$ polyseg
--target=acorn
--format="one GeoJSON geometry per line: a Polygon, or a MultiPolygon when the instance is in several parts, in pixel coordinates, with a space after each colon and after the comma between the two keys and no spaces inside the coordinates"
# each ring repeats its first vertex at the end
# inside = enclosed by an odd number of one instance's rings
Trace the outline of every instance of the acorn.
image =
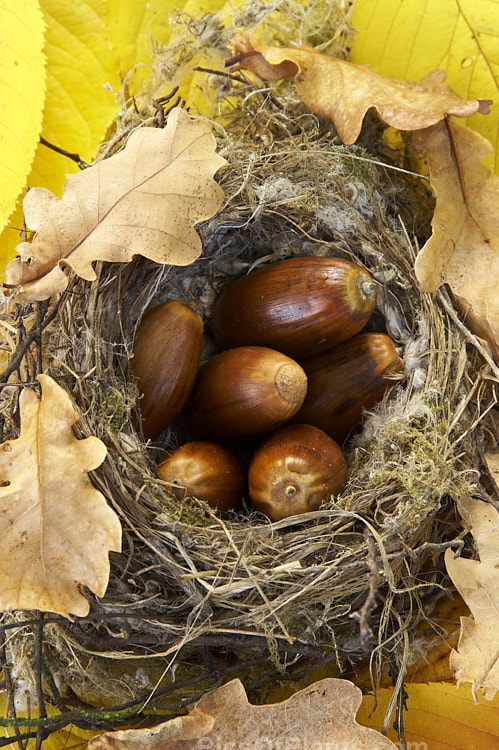
{"type": "Polygon", "coordinates": [[[361,423],[363,412],[381,399],[386,390],[398,380],[403,370],[403,362],[396,352],[389,336],[381,333],[363,333],[356,336],[326,352],[304,360],[302,364],[308,378],[308,390],[306,398],[294,421],[304,422],[318,427],[340,442],[356,427],[361,423]]]}
{"type": "Polygon", "coordinates": [[[142,397],[140,401],[143,434],[146,439],[153,438],[160,434],[178,415],[187,400],[195,380],[201,352],[203,332],[203,323],[201,317],[185,303],[177,300],[169,300],[146,312],[137,330],[134,342],[131,369],[142,397]]]}
{"type": "Polygon", "coordinates": [[[297,257],[274,263],[254,271],[236,280],[221,293],[213,308],[211,325],[214,336],[222,349],[242,345],[259,345],[277,349],[294,358],[303,358],[329,349],[360,331],[374,310],[376,299],[375,285],[369,273],[358,264],[340,258],[320,257],[297,257]]]}
{"type": "Polygon", "coordinates": [[[302,368],[294,361],[282,353],[263,347],[238,347],[224,352],[216,356],[201,369],[184,412],[188,426],[196,437],[224,441],[228,438],[247,438],[273,430],[292,418],[303,403],[307,388],[307,378],[302,368]]]}
{"type": "Polygon", "coordinates": [[[250,465],[248,480],[250,497],[256,509],[268,516],[271,521],[278,521],[285,518],[315,510],[328,498],[341,492],[346,484],[347,468],[343,454],[337,443],[320,429],[306,424],[294,424],[283,427],[262,443],[255,453],[250,465]]]}
{"type": "Polygon", "coordinates": [[[157,469],[158,475],[162,480],[171,484],[170,490],[179,499],[189,496],[205,501],[213,508],[223,511],[239,508],[243,497],[247,494],[247,471],[244,462],[230,450],[216,443],[199,441],[192,441],[181,446],[159,463],[157,469]]]}

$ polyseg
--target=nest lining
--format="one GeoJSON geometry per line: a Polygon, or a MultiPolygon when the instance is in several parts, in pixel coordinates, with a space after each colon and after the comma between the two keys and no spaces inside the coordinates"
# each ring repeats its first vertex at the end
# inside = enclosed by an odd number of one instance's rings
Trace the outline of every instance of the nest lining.
{"type": "MultiPolygon", "coordinates": [[[[216,127],[219,149],[229,164],[217,176],[227,195],[219,215],[199,228],[205,250],[201,258],[188,268],[161,267],[139,257],[130,264],[98,264],[98,279],[93,284],[74,278],[58,303],[57,317],[44,333],[43,369],[65,387],[84,416],[75,427],[80,436],[97,435],[108,447],[108,459],[92,477],[121,519],[124,535],[123,554],[113,554],[109,587],[102,601],[92,597],[91,615],[72,625],[46,625],[45,636],[54,676],[79,692],[119,695],[121,690],[102,681],[102,665],[106,660],[138,662],[161,653],[168,667],[201,670],[192,649],[221,641],[241,663],[265,645],[281,676],[283,653],[313,658],[330,653],[342,669],[371,653],[384,654],[398,645],[423,616],[421,600],[447,585],[441,559],[443,548],[458,543],[463,535],[451,502],[474,488],[475,433],[469,430],[477,359],[472,355],[466,362],[466,337],[433,298],[420,292],[413,270],[415,249],[401,221],[399,207],[419,222],[402,183],[361,148],[337,145],[329,126],[299,108],[295,100],[280,101],[264,92],[246,101],[229,128],[216,127]],[[191,497],[180,504],[155,475],[155,460],[187,438],[181,426],[174,426],[152,445],[146,447],[130,416],[138,407],[138,393],[127,372],[134,331],[147,308],[169,297],[196,302],[206,322],[216,295],[230,279],[256,265],[303,254],[336,255],[364,263],[379,284],[378,303],[370,328],[389,332],[405,361],[405,377],[366,418],[362,432],[346,444],[350,478],[344,492],[313,513],[272,524],[249,508],[243,515],[222,517],[191,497]],[[365,608],[372,588],[378,601],[365,608]]],[[[24,630],[10,642],[20,677],[29,680],[29,634],[24,630]]],[[[123,695],[142,693],[144,680],[122,679],[123,695]]],[[[22,366],[25,379],[31,380],[39,366],[29,352],[22,366]]],[[[16,396],[4,394],[5,413],[12,409],[16,396]]],[[[163,680],[174,681],[174,673],[164,669],[163,680]]],[[[208,337],[203,357],[214,351],[208,337]]],[[[25,309],[27,322],[36,314],[25,309]]]]}
{"type": "MultiPolygon", "coordinates": [[[[77,427],[82,435],[96,434],[108,445],[109,459],[95,474],[95,483],[120,515],[125,538],[123,555],[113,554],[110,584],[104,600],[93,602],[93,612],[107,615],[106,632],[113,637],[117,659],[123,639],[128,644],[139,631],[166,656],[174,658],[183,648],[209,634],[252,634],[330,649],[333,635],[344,660],[358,658],[363,651],[356,617],[365,601],[371,576],[366,536],[375,540],[381,598],[389,602],[440,585],[442,578],[424,574],[425,564],[453,538],[437,516],[450,499],[470,490],[473,480],[464,445],[452,446],[463,424],[450,428],[464,385],[453,380],[463,340],[432,300],[419,292],[412,271],[413,254],[405,234],[386,218],[386,192],[379,173],[370,166],[367,181],[364,163],[350,160],[344,148],[334,146],[318,130],[261,149],[239,142],[231,149],[229,135],[221,150],[231,163],[220,177],[228,198],[220,214],[201,228],[205,249],[203,257],[186,269],[163,268],[141,258],[128,265],[103,265],[96,283],[73,280],[45,347],[46,371],[67,388],[84,416],[77,427]],[[155,476],[153,459],[183,440],[182,430],[171,430],[151,447],[145,447],[129,416],[138,403],[134,384],[127,378],[127,364],[135,327],[148,306],[168,297],[197,300],[206,318],[217,292],[229,277],[258,262],[311,253],[353,257],[368,267],[379,284],[380,293],[373,327],[390,332],[406,360],[406,377],[374,411],[361,434],[347,446],[351,474],[345,491],[313,514],[272,524],[256,513],[223,518],[191,498],[179,504],[155,476]],[[109,616],[122,613],[141,615],[136,620],[109,616]]],[[[93,638],[98,653],[101,628],[90,622],[78,624],[87,650],[93,638]]],[[[383,642],[382,609],[369,623],[383,642]]],[[[67,632],[74,652],[79,637],[67,632]]]]}

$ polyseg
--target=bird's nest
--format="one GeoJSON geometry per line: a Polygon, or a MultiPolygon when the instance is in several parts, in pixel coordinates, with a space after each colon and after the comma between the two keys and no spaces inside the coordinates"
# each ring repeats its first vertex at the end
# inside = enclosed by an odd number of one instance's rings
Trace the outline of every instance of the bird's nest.
{"type": "MultiPolygon", "coordinates": [[[[16,679],[34,684],[33,665],[45,664],[44,692],[50,694],[52,677],[61,693],[116,706],[127,702],[140,710],[145,696],[173,713],[228,675],[239,675],[253,691],[328,663],[331,675],[342,673],[369,656],[377,666],[405,664],[418,629],[438,595],[450,586],[442,563],[444,549],[460,545],[464,534],[453,501],[480,489],[477,483],[480,433],[477,416],[489,397],[481,384],[482,361],[445,292],[422,294],[413,271],[417,243],[428,235],[433,200],[420,179],[398,172],[362,147],[339,145],[329,123],[317,121],[293,97],[230,81],[240,98],[234,116],[215,128],[220,153],[229,161],[217,177],[227,197],[218,215],[198,228],[205,246],[201,258],[187,268],[162,267],[138,257],[131,264],[100,264],[95,283],[74,278],[60,299],[18,310],[10,324],[34,339],[42,318],[52,319],[43,332],[39,359],[29,348],[16,372],[31,382],[40,366],[69,392],[83,417],[75,426],[79,436],[96,435],[108,446],[108,460],[92,474],[94,483],[121,518],[124,551],[111,554],[111,575],[106,595],[99,600],[90,593],[91,613],[72,622],[51,616],[23,628],[20,621],[33,621],[32,613],[10,613],[3,622],[20,627],[9,631],[7,658],[15,664],[16,679]],[[306,254],[354,259],[368,268],[378,285],[378,304],[370,328],[389,333],[405,363],[404,377],[366,417],[362,431],[345,443],[350,473],[346,489],[315,512],[274,523],[249,509],[224,518],[193,498],[179,503],[156,476],[154,462],[184,438],[179,429],[171,429],[152,445],[145,444],[131,419],[139,404],[137,391],[127,372],[135,328],[148,307],[167,298],[195,300],[207,323],[216,293],[232,278],[255,264],[306,254]]],[[[15,414],[17,389],[4,390],[3,414],[15,414]]],[[[362,135],[375,148],[378,129],[369,121],[362,135]]],[[[128,131],[139,125],[131,115],[128,131]]]]}

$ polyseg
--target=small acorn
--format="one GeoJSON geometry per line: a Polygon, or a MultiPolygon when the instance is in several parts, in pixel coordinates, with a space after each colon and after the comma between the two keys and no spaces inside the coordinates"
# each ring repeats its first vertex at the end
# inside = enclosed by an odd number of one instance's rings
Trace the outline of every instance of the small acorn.
{"type": "Polygon", "coordinates": [[[320,429],[306,424],[294,424],[283,427],[263,442],[255,453],[250,465],[248,479],[250,497],[256,509],[268,516],[272,522],[318,509],[324,501],[342,491],[346,483],[347,473],[346,463],[341,450],[337,443],[320,429]]]}
{"type": "Polygon", "coordinates": [[[360,424],[364,410],[368,409],[381,399],[385,391],[398,380],[403,369],[403,362],[397,354],[389,337],[381,333],[365,333],[357,335],[326,352],[304,360],[302,364],[308,378],[308,390],[306,398],[294,421],[304,422],[319,427],[340,443],[347,436],[349,432],[360,424]]]}
{"type": "Polygon", "coordinates": [[[134,342],[131,369],[142,397],[139,403],[141,408],[143,434],[146,439],[153,438],[160,434],[178,415],[185,403],[193,386],[200,358],[203,332],[203,323],[201,317],[186,304],[177,300],[169,300],[146,312],[137,330],[134,342]]]}
{"type": "Polygon", "coordinates": [[[280,426],[293,417],[303,403],[307,388],[307,378],[302,368],[294,361],[282,353],[263,347],[239,347],[221,353],[208,362],[200,371],[184,412],[188,426],[195,437],[224,441],[228,438],[247,438],[267,432],[280,426]]]}
{"type": "Polygon", "coordinates": [[[171,484],[170,491],[180,499],[191,496],[208,503],[212,508],[216,508],[220,511],[227,511],[239,508],[243,497],[247,495],[247,471],[244,462],[227,448],[213,442],[193,441],[181,446],[164,459],[157,467],[158,476],[164,481],[171,484]]]}
{"type": "Polygon", "coordinates": [[[294,358],[303,358],[329,349],[360,331],[374,310],[376,299],[376,289],[370,274],[359,265],[341,258],[319,257],[299,257],[277,262],[254,271],[238,279],[223,291],[213,307],[211,325],[214,336],[222,349],[243,345],[258,345],[277,349],[294,358]]]}

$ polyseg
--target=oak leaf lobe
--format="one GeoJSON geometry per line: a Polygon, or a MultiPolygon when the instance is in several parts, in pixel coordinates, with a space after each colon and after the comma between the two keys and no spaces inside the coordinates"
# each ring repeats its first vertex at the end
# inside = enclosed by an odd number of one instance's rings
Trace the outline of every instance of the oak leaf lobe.
{"type": "Polygon", "coordinates": [[[459,686],[465,683],[471,683],[474,699],[478,704],[477,691],[481,690],[485,700],[492,700],[499,690],[499,635],[497,626],[499,621],[499,514],[493,505],[467,496],[459,501],[458,508],[465,521],[470,527],[477,544],[480,560],[472,560],[454,556],[454,552],[448,548],[445,554],[445,563],[449,574],[456,588],[468,605],[473,617],[461,617],[461,631],[457,648],[451,652],[450,664],[459,686]]]}
{"type": "Polygon", "coordinates": [[[243,747],[247,750],[257,750],[263,747],[298,747],[302,750],[316,750],[321,747],[347,747],[351,750],[363,750],[375,747],[379,750],[390,750],[396,747],[392,742],[375,731],[360,725],[354,719],[363,698],[360,689],[347,680],[325,678],[296,693],[289,699],[276,704],[257,706],[249,703],[242,683],[235,679],[205,694],[188,715],[150,729],[110,732],[94,738],[88,744],[90,750],[197,750],[201,747],[222,748],[243,747]]]}
{"type": "Polygon", "coordinates": [[[434,292],[445,282],[451,288],[454,300],[465,317],[466,323],[478,336],[487,339],[495,356],[499,357],[499,224],[499,178],[480,162],[482,157],[491,152],[492,146],[483,136],[452,120],[448,119],[414,135],[414,148],[424,150],[436,199],[436,205],[432,222],[432,235],[416,257],[415,272],[424,292],[434,292]]]}
{"type": "Polygon", "coordinates": [[[95,260],[126,262],[138,254],[162,264],[188,265],[200,255],[203,245],[193,225],[214,215],[222,203],[224,193],[212,176],[226,161],[215,153],[215,140],[209,123],[193,119],[180,107],[171,112],[165,129],[144,127],[134,131],[122,151],[77,174],[68,175],[61,200],[44,188],[32,188],[23,201],[26,225],[36,233],[31,243],[24,242],[17,246],[20,257],[9,264],[6,271],[7,283],[17,289],[16,301],[28,302],[42,300],[65,289],[69,280],[63,269],[67,267],[86,280],[94,280],[96,275],[92,265],[95,260]]]}
{"type": "Polygon", "coordinates": [[[432,71],[420,81],[402,81],[383,77],[368,68],[322,54],[307,45],[291,48],[275,48],[258,43],[248,32],[241,32],[233,37],[229,45],[237,54],[225,63],[249,70],[267,80],[276,80],[294,76],[297,93],[303,102],[316,114],[330,118],[334,122],[339,136],[346,145],[356,141],[360,133],[364,116],[369,108],[375,107],[381,117],[387,124],[402,130],[414,130],[424,128],[440,120],[447,114],[468,117],[478,112],[485,114],[489,111],[490,100],[463,100],[444,81],[445,73],[442,69],[432,71]]]}
{"type": "Polygon", "coordinates": [[[67,617],[71,615],[86,616],[90,605],[80,590],[80,585],[86,585],[99,596],[104,596],[109,577],[108,550],[119,551],[121,547],[121,527],[118,517],[108,505],[104,497],[90,482],[88,471],[96,468],[104,461],[107,451],[105,446],[96,436],[78,440],[74,436],[70,427],[81,417],[74,409],[66,392],[48,375],[38,375],[43,391],[40,399],[33,390],[25,388],[20,395],[21,429],[20,437],[0,444],[0,533],[2,553],[0,560],[0,610],[29,609],[57,612],[67,617]]]}

